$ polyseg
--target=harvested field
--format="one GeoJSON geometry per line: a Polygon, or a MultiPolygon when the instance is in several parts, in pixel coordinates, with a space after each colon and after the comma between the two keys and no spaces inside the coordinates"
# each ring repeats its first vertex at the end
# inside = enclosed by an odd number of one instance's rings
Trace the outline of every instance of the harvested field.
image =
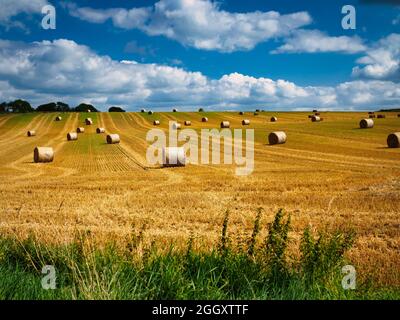
{"type": "Polygon", "coordinates": [[[383,119],[375,119],[374,127],[368,130],[359,130],[359,122],[366,113],[336,113],[324,112],[324,121],[316,125],[307,118],[308,113],[294,112],[262,112],[256,116],[250,112],[245,114],[251,122],[245,129],[255,129],[255,170],[250,176],[235,176],[235,165],[189,165],[182,167],[159,169],[149,168],[146,159],[146,134],[156,120],[161,121],[157,129],[168,130],[168,121],[191,121],[191,129],[219,128],[221,121],[229,121],[230,129],[241,128],[243,117],[237,112],[206,112],[103,113],[85,113],[0,115],[0,204],[0,231],[6,234],[14,234],[23,238],[33,233],[42,241],[61,243],[72,241],[77,231],[89,231],[100,244],[111,239],[123,243],[134,226],[145,226],[144,237],[147,242],[156,241],[161,247],[174,242],[178,248],[185,249],[190,234],[194,235],[197,250],[206,250],[208,244],[216,241],[226,209],[232,214],[229,229],[234,238],[251,233],[256,209],[262,206],[264,213],[261,224],[270,222],[279,207],[292,214],[293,229],[291,235],[298,239],[302,230],[308,225],[317,230],[354,229],[357,233],[357,241],[347,257],[358,269],[357,276],[364,279],[371,277],[379,283],[400,287],[400,149],[387,147],[388,134],[399,131],[400,121],[396,113],[386,113],[383,119]],[[33,163],[32,152],[35,146],[53,147],[55,156],[53,163],[33,163]],[[68,143],[65,138],[67,133],[75,130],[90,115],[94,125],[85,127],[85,133],[72,143],[68,143]],[[268,133],[283,130],[289,138],[285,144],[269,146],[268,133]],[[118,133],[122,143],[107,145],[104,135],[96,134],[96,127],[104,127],[107,133],[118,133]],[[28,139],[26,135],[27,130],[35,130],[37,135],[28,139]],[[271,116],[278,116],[279,122],[270,123],[271,116]],[[62,121],[53,121],[60,114],[62,121]],[[202,117],[207,117],[209,122],[202,122],[202,117]]]}

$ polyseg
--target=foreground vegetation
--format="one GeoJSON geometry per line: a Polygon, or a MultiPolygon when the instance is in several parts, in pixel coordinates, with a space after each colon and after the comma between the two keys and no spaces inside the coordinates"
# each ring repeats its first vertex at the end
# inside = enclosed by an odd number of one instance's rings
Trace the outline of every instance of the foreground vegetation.
{"type": "Polygon", "coordinates": [[[309,229],[305,229],[299,246],[301,255],[297,261],[289,258],[286,250],[290,240],[289,233],[291,226],[290,216],[285,215],[282,210],[277,213],[273,222],[268,225],[268,234],[265,239],[260,239],[261,208],[255,220],[253,231],[247,240],[241,243],[235,242],[228,236],[229,214],[225,216],[218,246],[208,252],[198,252],[193,250],[193,238],[189,239],[187,248],[184,252],[176,251],[172,248],[161,253],[154,244],[149,247],[142,247],[143,231],[133,232],[129,245],[125,248],[119,248],[113,243],[101,249],[95,248],[89,234],[80,234],[72,244],[61,246],[47,246],[37,242],[31,237],[21,242],[10,238],[3,238],[0,242],[0,299],[7,299],[399,299],[400,291],[380,289],[357,283],[357,290],[344,290],[341,284],[343,276],[341,269],[346,263],[343,256],[355,240],[352,232],[312,235],[309,229]],[[44,265],[53,265],[56,270],[56,289],[43,290],[41,283],[42,277],[41,270],[44,265]]]}

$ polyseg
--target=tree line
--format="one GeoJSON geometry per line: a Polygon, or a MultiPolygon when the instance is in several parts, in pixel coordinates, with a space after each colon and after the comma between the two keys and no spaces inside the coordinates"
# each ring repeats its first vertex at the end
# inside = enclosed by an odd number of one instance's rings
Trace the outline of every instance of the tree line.
{"type": "MultiPolygon", "coordinates": [[[[29,102],[21,99],[19,99],[9,102],[4,102],[0,104],[0,113],[7,113],[11,112],[16,113],[41,112],[95,112],[100,112],[94,106],[90,104],[82,103],[75,107],[71,107],[67,104],[62,102],[53,102],[41,105],[35,108],[33,108],[29,102]]],[[[109,112],[125,112],[125,110],[119,107],[115,107],[113,106],[108,109],[109,112]]]]}

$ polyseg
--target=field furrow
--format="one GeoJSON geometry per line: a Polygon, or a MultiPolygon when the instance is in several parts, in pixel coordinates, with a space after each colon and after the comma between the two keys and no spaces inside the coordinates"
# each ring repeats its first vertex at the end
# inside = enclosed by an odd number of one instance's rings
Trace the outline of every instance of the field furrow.
{"type": "Polygon", "coordinates": [[[101,116],[96,113],[82,113],[79,117],[79,121],[77,125],[81,126],[85,128],[85,132],[78,135],[78,140],[67,142],[60,153],[61,157],[55,163],[61,167],[73,169],[78,174],[84,174],[115,172],[129,171],[137,168],[130,158],[122,151],[118,145],[108,145],[106,142],[106,134],[96,134],[96,128],[103,125],[109,131],[101,116]],[[84,123],[85,118],[91,117],[93,121],[93,125],[87,126],[84,123]]]}

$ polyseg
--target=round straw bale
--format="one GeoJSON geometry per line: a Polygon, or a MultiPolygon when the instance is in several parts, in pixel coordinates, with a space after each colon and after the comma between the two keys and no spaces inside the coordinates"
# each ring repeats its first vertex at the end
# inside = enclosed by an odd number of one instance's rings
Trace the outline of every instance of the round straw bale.
{"type": "Polygon", "coordinates": [[[321,120],[319,116],[314,115],[311,117],[311,121],[314,122],[319,122],[321,120]]]}
{"type": "Polygon", "coordinates": [[[89,113],[92,111],[89,109],[86,111],[89,113]]]}
{"type": "Polygon", "coordinates": [[[98,134],[103,133],[105,133],[105,128],[100,127],[96,129],[96,133],[98,134]]]}
{"type": "Polygon", "coordinates": [[[314,115],[308,115],[308,117],[310,120],[313,116],[314,115]]]}
{"type": "Polygon", "coordinates": [[[172,128],[175,130],[181,129],[181,124],[176,122],[175,121],[172,125],[172,128]]]}
{"type": "Polygon", "coordinates": [[[155,125],[160,125],[160,121],[158,120],[154,120],[153,123],[153,125],[157,126],[155,125]]]}
{"type": "Polygon", "coordinates": [[[76,131],[78,132],[76,133],[84,133],[85,129],[86,128],[80,127],[78,127],[76,131]]]}
{"type": "Polygon", "coordinates": [[[78,136],[76,132],[69,132],[67,135],[67,140],[70,141],[77,140],[78,138],[78,136]]]}
{"type": "Polygon", "coordinates": [[[398,114],[397,117],[400,118],[400,114],[398,114]]]}
{"type": "Polygon", "coordinates": [[[240,110],[239,115],[244,115],[244,113],[245,112],[241,111],[240,110]]]}
{"type": "Polygon", "coordinates": [[[199,108],[198,112],[204,112],[204,109],[203,108],[199,108]]]}
{"type": "Polygon", "coordinates": [[[208,122],[208,118],[207,117],[203,117],[202,120],[202,122],[208,122]]]}
{"type": "Polygon", "coordinates": [[[250,120],[246,119],[242,120],[242,125],[250,125],[250,120]]]}
{"type": "Polygon", "coordinates": [[[53,148],[49,147],[36,147],[34,150],[34,162],[37,163],[41,163],[52,162],[54,159],[54,153],[53,148]]]}
{"type": "Polygon", "coordinates": [[[62,117],[61,116],[57,116],[55,119],[55,121],[61,121],[62,119],[62,117]]]}
{"type": "Polygon", "coordinates": [[[378,117],[376,118],[384,118],[387,116],[380,114],[376,116],[378,117]]]}
{"type": "Polygon", "coordinates": [[[316,116],[320,116],[320,112],[315,112],[314,115],[316,116]]]}
{"type": "Polygon", "coordinates": [[[395,132],[397,133],[391,133],[387,138],[387,143],[389,148],[399,148],[400,146],[400,132],[395,132]]]}
{"type": "Polygon", "coordinates": [[[30,137],[31,137],[36,135],[36,131],[34,130],[30,130],[27,132],[27,136],[30,137]]]}
{"type": "Polygon", "coordinates": [[[146,109],[141,109],[141,113],[145,113],[146,111],[146,109]]]}
{"type": "Polygon", "coordinates": [[[162,150],[163,167],[185,166],[186,164],[186,158],[185,151],[183,147],[165,147],[162,150]]]}
{"type": "Polygon", "coordinates": [[[270,121],[272,122],[276,122],[278,120],[277,117],[273,116],[274,117],[271,117],[270,121]]]}
{"type": "Polygon", "coordinates": [[[117,134],[109,134],[108,136],[107,134],[106,140],[108,144],[116,144],[120,142],[120,136],[117,134]]]}
{"type": "Polygon", "coordinates": [[[177,112],[179,111],[175,108],[171,111],[176,112],[177,112]]]}
{"type": "Polygon", "coordinates": [[[151,115],[153,114],[153,111],[149,110],[151,111],[148,111],[148,114],[151,115]]]}
{"type": "Polygon", "coordinates": [[[287,138],[287,136],[285,132],[281,131],[276,131],[278,132],[273,132],[269,134],[268,138],[270,146],[271,145],[279,144],[283,144],[286,142],[287,138]]]}
{"type": "Polygon", "coordinates": [[[313,112],[314,113],[319,111],[317,109],[313,109],[312,113],[313,112]]]}
{"type": "Polygon", "coordinates": [[[256,109],[255,112],[258,112],[256,113],[260,112],[260,109],[256,109]]]}
{"type": "Polygon", "coordinates": [[[191,126],[191,121],[188,121],[188,120],[184,122],[185,126],[191,126]]]}
{"type": "Polygon", "coordinates": [[[88,125],[92,125],[93,124],[93,120],[90,118],[86,118],[85,120],[85,124],[88,125]]]}
{"type": "Polygon", "coordinates": [[[221,128],[229,128],[230,126],[230,122],[228,121],[222,121],[220,125],[221,128]]]}
{"type": "Polygon", "coordinates": [[[364,129],[369,128],[373,128],[374,124],[374,121],[371,119],[362,119],[359,124],[360,126],[360,128],[364,129]]]}
{"type": "Polygon", "coordinates": [[[373,112],[368,112],[369,116],[370,115],[376,114],[373,112]]]}
{"type": "Polygon", "coordinates": [[[374,119],[372,118],[376,118],[377,117],[373,114],[371,114],[370,113],[369,118],[374,119]]]}

